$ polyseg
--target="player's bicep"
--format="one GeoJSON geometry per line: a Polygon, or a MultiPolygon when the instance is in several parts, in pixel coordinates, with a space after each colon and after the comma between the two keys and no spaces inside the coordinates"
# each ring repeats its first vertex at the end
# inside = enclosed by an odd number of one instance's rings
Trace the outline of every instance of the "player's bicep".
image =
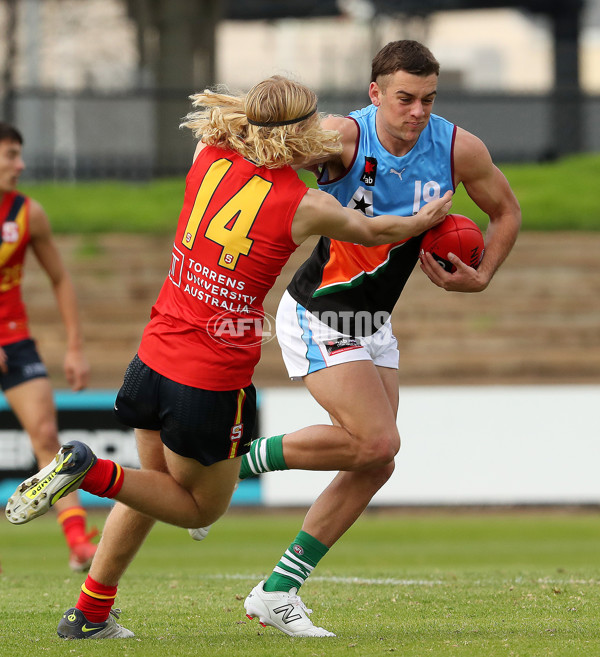
{"type": "Polygon", "coordinates": [[[493,164],[491,170],[488,175],[479,177],[469,184],[465,184],[465,188],[469,196],[480,209],[487,214],[492,222],[502,216],[509,215],[519,215],[520,211],[519,204],[504,174],[493,164]]]}
{"type": "Polygon", "coordinates": [[[457,182],[462,182],[468,195],[483,212],[492,217],[504,212],[517,201],[503,173],[496,167],[486,146],[480,139],[462,129],[457,136],[455,151],[455,166],[458,178],[457,182]]]}

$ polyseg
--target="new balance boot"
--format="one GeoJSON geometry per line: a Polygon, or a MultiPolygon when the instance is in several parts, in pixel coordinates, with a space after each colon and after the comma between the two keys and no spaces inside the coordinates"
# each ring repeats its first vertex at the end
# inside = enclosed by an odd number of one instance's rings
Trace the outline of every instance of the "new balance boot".
{"type": "Polygon", "coordinates": [[[336,635],[320,627],[315,626],[308,617],[312,610],[308,609],[297,594],[297,589],[293,588],[288,592],[279,591],[269,592],[264,591],[264,581],[261,581],[249,594],[244,603],[247,617],[251,619],[257,618],[263,627],[270,626],[277,628],[289,636],[304,637],[335,637],[336,635]]]}

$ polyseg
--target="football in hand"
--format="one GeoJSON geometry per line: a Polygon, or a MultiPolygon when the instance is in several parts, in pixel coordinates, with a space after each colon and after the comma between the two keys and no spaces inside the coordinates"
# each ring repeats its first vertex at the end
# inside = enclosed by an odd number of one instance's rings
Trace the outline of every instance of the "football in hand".
{"type": "Polygon", "coordinates": [[[425,232],[421,245],[423,251],[430,252],[438,263],[447,271],[453,273],[456,269],[448,259],[448,253],[452,253],[459,257],[465,264],[476,269],[480,264],[484,251],[484,239],[481,231],[475,222],[465,216],[456,214],[448,214],[442,222],[425,232]]]}

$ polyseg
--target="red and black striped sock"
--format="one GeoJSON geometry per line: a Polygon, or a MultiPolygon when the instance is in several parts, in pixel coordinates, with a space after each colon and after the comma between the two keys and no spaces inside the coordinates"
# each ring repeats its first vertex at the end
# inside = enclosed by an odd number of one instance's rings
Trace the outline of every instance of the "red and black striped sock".
{"type": "Polygon", "coordinates": [[[124,479],[124,471],[119,464],[107,459],[98,459],[86,475],[80,487],[81,489],[100,497],[114,498],[120,492],[124,479]]]}

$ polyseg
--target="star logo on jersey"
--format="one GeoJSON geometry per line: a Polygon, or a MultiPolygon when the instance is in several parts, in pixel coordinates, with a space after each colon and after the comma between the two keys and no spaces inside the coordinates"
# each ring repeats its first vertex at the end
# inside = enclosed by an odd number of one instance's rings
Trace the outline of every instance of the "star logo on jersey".
{"type": "Polygon", "coordinates": [[[366,185],[371,186],[375,184],[377,169],[377,162],[376,158],[372,157],[365,157],[365,164],[363,173],[360,180],[366,185]]]}
{"type": "Polygon", "coordinates": [[[355,191],[347,204],[347,208],[358,210],[368,217],[374,217],[373,206],[373,190],[360,186],[355,191]]]}
{"type": "Polygon", "coordinates": [[[368,203],[367,202],[364,196],[360,198],[353,198],[354,204],[354,209],[358,210],[364,214],[366,215],[367,213],[367,209],[372,205],[368,203]]]}

